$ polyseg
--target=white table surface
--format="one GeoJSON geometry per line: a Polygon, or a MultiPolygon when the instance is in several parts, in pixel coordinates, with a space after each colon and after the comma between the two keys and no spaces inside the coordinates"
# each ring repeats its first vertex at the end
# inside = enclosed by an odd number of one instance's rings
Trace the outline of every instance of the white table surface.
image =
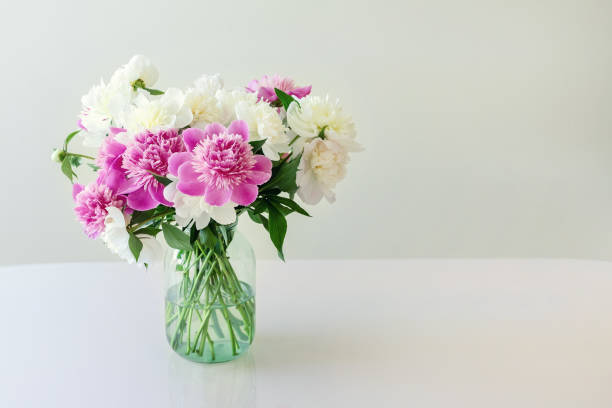
{"type": "Polygon", "coordinates": [[[333,407],[555,407],[612,407],[612,263],[563,260],[411,260],[407,261],[370,261],[262,262],[258,263],[256,340],[250,353],[235,362],[204,366],[181,359],[170,350],[164,337],[162,296],[159,272],[149,272],[124,264],[66,264],[0,267],[0,308],[3,328],[0,339],[0,407],[258,407],[262,408],[333,407]]]}

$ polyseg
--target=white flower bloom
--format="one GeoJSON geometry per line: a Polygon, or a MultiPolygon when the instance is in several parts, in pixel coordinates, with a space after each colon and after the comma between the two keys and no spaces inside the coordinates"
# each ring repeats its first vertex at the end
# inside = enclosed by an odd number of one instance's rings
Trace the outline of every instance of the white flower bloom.
{"type": "Polygon", "coordinates": [[[187,126],[192,120],[192,114],[190,109],[185,103],[185,96],[180,89],[170,88],[163,95],[147,97],[142,92],[134,99],[134,104],[130,108],[125,115],[124,126],[128,132],[120,134],[122,138],[128,140],[119,140],[122,142],[130,140],[131,136],[145,129],[153,131],[172,128],[181,128],[187,126]]]}
{"type": "Polygon", "coordinates": [[[185,99],[185,103],[191,111],[193,118],[190,126],[193,127],[203,128],[210,123],[222,121],[221,108],[215,93],[223,88],[223,82],[219,74],[211,76],[204,75],[194,82],[194,88],[189,88],[186,92],[185,99]]]}
{"type": "Polygon", "coordinates": [[[323,196],[331,203],[335,201],[335,196],[333,189],[339,181],[345,177],[346,171],[346,165],[349,160],[346,150],[339,144],[334,141],[317,138],[304,146],[303,153],[296,176],[296,182],[299,187],[297,194],[306,204],[316,204],[321,200],[323,196]]]}
{"type": "Polygon", "coordinates": [[[148,58],[142,55],[134,55],[127,64],[121,67],[115,72],[111,78],[111,83],[121,86],[127,86],[132,89],[135,82],[140,79],[144,84],[145,87],[151,88],[156,83],[159,76],[157,69],[148,58]]]}
{"type": "Polygon", "coordinates": [[[129,234],[126,228],[129,221],[119,208],[114,207],[107,207],[108,214],[105,219],[105,230],[100,236],[110,250],[121,258],[131,264],[136,263],[141,266],[147,263],[149,265],[158,260],[161,252],[161,245],[156,239],[150,236],[146,235],[139,237],[143,245],[138,261],[136,261],[129,247],[129,234]]]}
{"type": "Polygon", "coordinates": [[[344,113],[338,99],[334,101],[328,96],[322,98],[318,96],[309,95],[299,100],[299,104],[294,102],[288,107],[287,114],[287,122],[290,128],[301,137],[293,144],[294,152],[300,152],[304,145],[318,136],[323,131],[324,138],[332,140],[343,147],[346,151],[359,151],[363,148],[355,141],[356,133],[354,124],[350,115],[344,113]]]}
{"type": "Polygon", "coordinates": [[[195,221],[197,229],[202,229],[207,226],[211,218],[220,224],[231,224],[236,221],[236,215],[235,208],[236,204],[229,202],[222,206],[212,206],[206,203],[203,196],[189,196],[177,190],[176,186],[177,182],[173,181],[164,188],[164,197],[169,201],[173,202],[176,213],[175,220],[179,226],[184,227],[188,225],[192,220],[195,221]]]}
{"type": "Polygon", "coordinates": [[[82,110],[79,116],[80,124],[83,128],[84,144],[91,147],[99,147],[104,139],[108,135],[110,126],[117,126],[117,120],[129,104],[131,98],[130,94],[131,90],[112,84],[105,84],[102,79],[99,84],[92,87],[87,94],[82,97],[82,110]]]}
{"type": "Polygon", "coordinates": [[[227,126],[232,120],[244,120],[247,124],[249,128],[249,141],[267,139],[262,148],[265,156],[273,160],[279,160],[280,156],[279,153],[284,153],[290,150],[288,145],[289,141],[286,128],[283,124],[277,110],[264,101],[258,101],[256,94],[240,90],[226,91],[228,90],[221,90],[216,93],[222,109],[222,123],[227,126]]]}

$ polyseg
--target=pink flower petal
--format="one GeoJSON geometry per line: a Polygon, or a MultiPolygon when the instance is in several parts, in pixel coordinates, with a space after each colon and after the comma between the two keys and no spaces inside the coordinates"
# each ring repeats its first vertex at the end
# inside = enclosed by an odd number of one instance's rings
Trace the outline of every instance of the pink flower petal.
{"type": "Polygon", "coordinates": [[[246,89],[247,91],[252,93],[256,92],[259,86],[258,80],[254,79],[255,80],[250,81],[247,86],[246,89]]]}
{"type": "Polygon", "coordinates": [[[310,94],[312,86],[306,86],[304,87],[296,88],[289,92],[289,94],[298,98],[301,98],[306,96],[310,94]]]}
{"type": "Polygon", "coordinates": [[[183,131],[182,134],[183,141],[188,150],[192,151],[195,147],[204,137],[204,133],[201,129],[195,128],[191,128],[183,131]]]}
{"type": "Polygon", "coordinates": [[[248,141],[249,137],[249,131],[248,126],[246,122],[242,120],[234,120],[227,129],[229,134],[232,134],[241,135],[244,141],[248,141]]]}
{"type": "Polygon", "coordinates": [[[254,158],[256,162],[252,170],[262,172],[266,172],[270,173],[271,171],[272,166],[272,162],[266,157],[262,155],[255,155],[254,158]]]}
{"type": "Polygon", "coordinates": [[[191,154],[186,152],[179,153],[175,153],[169,158],[168,163],[168,172],[174,176],[178,176],[178,170],[180,166],[191,158],[191,154]]]}
{"type": "Polygon", "coordinates": [[[83,191],[84,187],[82,184],[76,183],[73,185],[72,196],[74,201],[75,200],[77,195],[82,191],[83,191]]]}
{"type": "Polygon", "coordinates": [[[178,173],[179,181],[177,184],[177,189],[183,193],[188,195],[195,196],[203,196],[206,190],[206,185],[198,180],[197,178],[199,174],[195,172],[190,162],[184,162],[179,168],[178,173]]]}
{"type": "Polygon", "coordinates": [[[165,186],[158,182],[155,184],[150,186],[149,191],[149,192],[153,198],[163,205],[171,207],[173,203],[167,200],[164,196],[164,192],[165,186]]]}
{"type": "Polygon", "coordinates": [[[258,92],[258,95],[259,99],[262,99],[267,102],[273,102],[277,100],[278,98],[276,94],[274,89],[270,87],[261,87],[258,92]]]}
{"type": "Polygon", "coordinates": [[[225,132],[226,128],[222,125],[218,123],[212,123],[207,125],[203,132],[203,136],[206,138],[210,138],[214,135],[217,134],[221,134],[225,132]]]}
{"type": "Polygon", "coordinates": [[[271,175],[271,172],[270,172],[251,171],[247,177],[246,179],[247,183],[250,183],[256,185],[260,185],[266,182],[270,179],[271,175]]]}
{"type": "Polygon", "coordinates": [[[109,128],[110,132],[110,135],[113,136],[114,136],[120,133],[126,132],[126,129],[117,127],[111,127],[109,128]]]}
{"type": "Polygon", "coordinates": [[[250,204],[256,200],[258,193],[258,187],[252,184],[244,183],[234,188],[231,197],[232,201],[237,204],[245,206],[250,204]]]}
{"type": "Polygon", "coordinates": [[[221,206],[225,204],[229,200],[232,195],[232,190],[229,188],[222,189],[218,189],[214,187],[209,187],[206,192],[205,201],[209,204],[215,206],[221,206]]]}
{"type": "Polygon", "coordinates": [[[152,197],[150,193],[143,188],[141,188],[129,194],[127,203],[130,208],[140,211],[145,211],[156,207],[159,203],[156,199],[152,197]]]}
{"type": "Polygon", "coordinates": [[[132,178],[128,179],[124,179],[120,186],[119,186],[117,190],[117,194],[127,194],[132,192],[140,188],[140,186],[137,181],[136,179],[132,178]]]}

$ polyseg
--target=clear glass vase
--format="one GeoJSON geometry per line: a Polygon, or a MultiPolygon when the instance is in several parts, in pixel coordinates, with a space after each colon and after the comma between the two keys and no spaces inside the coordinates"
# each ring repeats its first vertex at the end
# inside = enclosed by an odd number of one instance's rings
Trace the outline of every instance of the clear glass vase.
{"type": "Polygon", "coordinates": [[[198,362],[212,363],[233,360],[248,350],[253,340],[255,329],[255,258],[253,250],[246,238],[235,230],[235,226],[224,226],[212,223],[202,231],[192,231],[193,250],[189,251],[169,249],[165,255],[164,266],[166,281],[165,318],[167,340],[171,348],[180,355],[187,359],[198,362]]]}

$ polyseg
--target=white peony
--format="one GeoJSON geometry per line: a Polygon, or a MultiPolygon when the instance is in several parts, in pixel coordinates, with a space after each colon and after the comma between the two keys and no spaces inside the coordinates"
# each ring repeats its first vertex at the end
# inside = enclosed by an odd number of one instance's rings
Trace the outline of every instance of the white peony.
{"type": "Polygon", "coordinates": [[[143,82],[145,87],[150,88],[157,82],[159,75],[157,69],[148,58],[142,55],[134,55],[127,64],[117,69],[111,78],[111,83],[118,86],[126,86],[132,90],[135,82],[139,80],[143,82]]]}
{"type": "Polygon", "coordinates": [[[101,80],[99,84],[92,87],[87,94],[82,97],[82,110],[79,116],[80,125],[84,128],[82,132],[84,145],[98,148],[109,133],[109,127],[122,127],[127,112],[132,108],[131,104],[136,97],[147,98],[134,89],[134,83],[139,79],[148,87],[154,85],[158,77],[158,72],[149,59],[141,55],[134,55],[127,64],[116,70],[108,84],[101,80]]]}
{"type": "Polygon", "coordinates": [[[186,92],[185,99],[185,103],[191,111],[193,118],[190,127],[204,128],[207,124],[222,121],[221,110],[220,104],[215,94],[223,88],[223,82],[219,74],[211,76],[204,75],[194,82],[194,88],[189,88],[186,92]]]}
{"type": "Polygon", "coordinates": [[[110,127],[118,125],[118,119],[129,104],[131,99],[131,90],[114,84],[106,84],[102,79],[99,84],[93,86],[86,95],[81,98],[82,110],[79,116],[79,122],[83,129],[81,133],[84,137],[83,143],[87,146],[94,147],[99,147],[106,136],[108,135],[110,127]]]}
{"type": "Polygon", "coordinates": [[[304,145],[320,135],[323,129],[322,136],[326,139],[332,140],[343,147],[347,151],[358,151],[362,150],[361,146],[355,141],[356,133],[354,124],[350,115],[344,113],[338,99],[334,101],[328,96],[322,98],[318,96],[309,95],[299,100],[299,104],[293,101],[287,111],[287,122],[290,128],[301,137],[293,144],[294,151],[299,152],[303,149],[304,145]]]}
{"type": "Polygon", "coordinates": [[[121,142],[128,142],[133,135],[143,130],[157,131],[162,129],[179,128],[185,127],[191,123],[193,117],[190,109],[185,103],[185,96],[181,90],[176,88],[169,88],[163,95],[147,97],[144,93],[139,93],[133,102],[133,106],[131,106],[125,114],[123,126],[128,132],[121,133],[121,142]]]}
{"type": "Polygon", "coordinates": [[[136,261],[129,247],[129,234],[126,228],[129,221],[124,215],[121,210],[115,207],[107,207],[108,214],[105,219],[105,230],[100,236],[110,251],[116,254],[121,258],[131,264],[136,263],[141,266],[145,264],[151,264],[157,260],[162,250],[160,243],[154,238],[148,235],[144,235],[139,237],[143,245],[138,261],[136,261]]]}
{"type": "Polygon", "coordinates": [[[247,124],[249,128],[249,141],[266,139],[266,141],[262,148],[265,156],[272,160],[279,160],[281,154],[289,151],[289,138],[287,134],[287,129],[283,124],[282,120],[276,109],[272,107],[265,101],[259,101],[256,94],[247,92],[243,90],[218,90],[217,95],[222,111],[222,123],[227,126],[232,120],[244,120],[247,124]]]}
{"type": "Polygon", "coordinates": [[[220,224],[231,224],[236,221],[236,215],[235,208],[236,204],[229,202],[222,206],[212,206],[206,203],[203,196],[189,196],[177,190],[176,186],[177,182],[173,181],[164,188],[164,196],[168,201],[172,202],[176,212],[175,219],[179,226],[184,227],[188,225],[193,220],[196,224],[198,230],[205,228],[208,224],[211,218],[220,224]]]}
{"type": "Polygon", "coordinates": [[[307,204],[316,204],[321,200],[323,196],[331,203],[335,201],[335,196],[333,189],[339,181],[345,177],[346,171],[346,165],[350,159],[344,147],[334,141],[317,138],[304,145],[303,153],[296,176],[296,182],[299,187],[297,193],[300,198],[307,204]]]}

